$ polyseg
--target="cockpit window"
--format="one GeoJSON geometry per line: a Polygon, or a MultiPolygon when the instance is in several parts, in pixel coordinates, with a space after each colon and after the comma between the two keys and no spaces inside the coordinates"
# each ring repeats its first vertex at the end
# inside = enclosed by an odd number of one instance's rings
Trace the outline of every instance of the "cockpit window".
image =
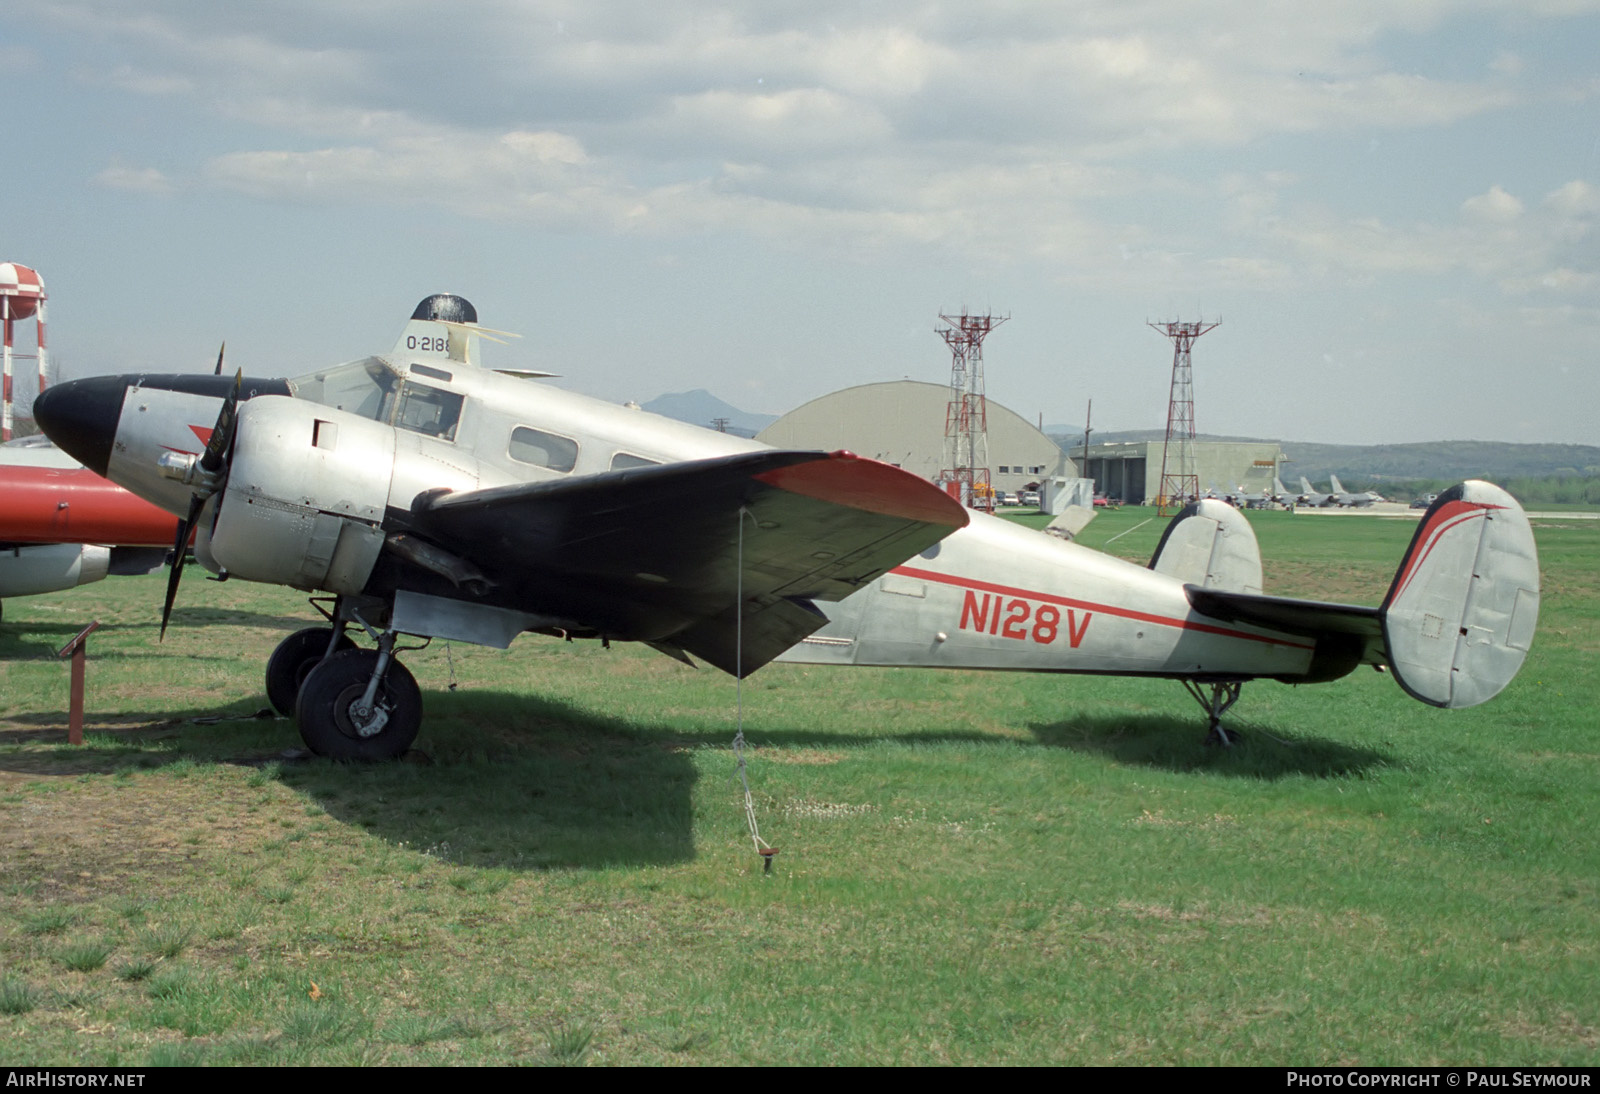
{"type": "Polygon", "coordinates": [[[400,376],[380,358],[370,357],[310,374],[290,381],[290,390],[294,396],[377,421],[385,421],[393,407],[393,396],[400,383],[400,376]]]}
{"type": "Polygon", "coordinates": [[[613,456],[610,465],[610,470],[621,470],[659,465],[660,461],[638,456],[629,453],[619,452],[613,456]]]}
{"type": "Polygon", "coordinates": [[[399,428],[450,441],[454,440],[464,399],[463,395],[413,383],[407,381],[401,391],[398,415],[393,423],[399,428]]]}
{"type": "Polygon", "coordinates": [[[413,432],[453,442],[464,402],[463,395],[403,380],[399,373],[382,358],[369,357],[295,379],[289,383],[294,396],[413,432]]]}

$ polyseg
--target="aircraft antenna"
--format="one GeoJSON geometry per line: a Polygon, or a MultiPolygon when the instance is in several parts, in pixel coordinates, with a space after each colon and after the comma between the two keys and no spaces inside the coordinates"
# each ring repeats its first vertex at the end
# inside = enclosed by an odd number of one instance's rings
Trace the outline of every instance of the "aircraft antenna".
{"type": "Polygon", "coordinates": [[[1166,433],[1163,451],[1161,477],[1156,501],[1161,516],[1168,516],[1170,509],[1178,509],[1199,496],[1195,441],[1194,402],[1192,380],[1191,349],[1195,339],[1218,326],[1220,321],[1207,324],[1203,320],[1196,322],[1176,321],[1146,324],[1174,341],[1174,355],[1166,433]]]}
{"type": "Polygon", "coordinates": [[[733,744],[739,775],[743,790],[743,804],[747,823],[756,851],[763,859],[763,874],[770,874],[773,857],[779,852],[761,837],[746,773],[744,746],[742,699],[742,682],[744,675],[742,667],[743,638],[742,629],[745,608],[742,590],[744,521],[755,517],[741,504],[737,517],[736,604],[735,663],[736,699],[736,719],[737,729],[733,744]]]}
{"type": "Polygon", "coordinates": [[[952,354],[950,393],[945,426],[945,469],[940,472],[938,480],[953,497],[972,508],[993,512],[994,502],[987,448],[987,415],[982,350],[983,339],[996,327],[1008,320],[1010,316],[972,315],[963,310],[958,316],[941,313],[940,318],[950,325],[937,331],[950,347],[952,354]]]}
{"type": "Polygon", "coordinates": [[[0,382],[0,441],[13,440],[13,356],[27,357],[31,355],[13,355],[14,322],[34,318],[36,322],[36,337],[38,373],[38,391],[42,392],[46,386],[47,353],[46,338],[46,296],[41,279],[37,272],[27,267],[8,262],[0,264],[0,318],[3,322],[3,378],[0,382]]]}

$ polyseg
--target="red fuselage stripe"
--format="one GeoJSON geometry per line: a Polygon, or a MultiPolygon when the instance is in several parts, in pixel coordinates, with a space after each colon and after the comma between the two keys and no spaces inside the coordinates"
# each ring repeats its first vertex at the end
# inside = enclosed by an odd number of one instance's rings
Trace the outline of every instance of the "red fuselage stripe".
{"type": "Polygon", "coordinates": [[[1315,649],[1314,645],[1281,636],[1260,635],[1187,619],[1167,617],[1116,606],[1096,603],[969,578],[943,574],[910,566],[901,566],[892,570],[895,574],[934,582],[955,587],[1019,597],[1089,612],[1097,612],[1152,624],[1219,635],[1225,637],[1308,650],[1315,649]]]}

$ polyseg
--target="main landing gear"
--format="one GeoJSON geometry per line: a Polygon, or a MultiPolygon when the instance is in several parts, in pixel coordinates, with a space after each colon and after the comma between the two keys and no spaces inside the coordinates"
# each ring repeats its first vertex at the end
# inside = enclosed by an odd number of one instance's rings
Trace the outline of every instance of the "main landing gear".
{"type": "Polygon", "coordinates": [[[1213,681],[1207,685],[1191,679],[1183,679],[1182,684],[1207,713],[1209,718],[1207,744],[1217,744],[1228,748],[1238,736],[1236,731],[1231,735],[1222,727],[1221,718],[1239,699],[1243,680],[1213,681]],[[1210,690],[1209,697],[1205,693],[1208,685],[1210,690]]]}
{"type": "Polygon", "coordinates": [[[420,728],[422,708],[420,690],[411,672],[393,656],[397,634],[392,630],[379,631],[367,624],[358,611],[340,602],[329,615],[333,625],[297,631],[280,643],[268,661],[266,682],[269,701],[282,713],[294,712],[303,741],[313,753],[335,759],[378,761],[399,758],[409,749],[420,728]],[[377,649],[359,649],[344,631],[350,621],[359,624],[377,641],[377,649]]]}
{"type": "Polygon", "coordinates": [[[293,716],[301,687],[310,671],[325,659],[340,651],[354,649],[356,644],[339,627],[309,627],[290,635],[278,645],[266,664],[266,693],[272,707],[284,716],[293,716]]]}

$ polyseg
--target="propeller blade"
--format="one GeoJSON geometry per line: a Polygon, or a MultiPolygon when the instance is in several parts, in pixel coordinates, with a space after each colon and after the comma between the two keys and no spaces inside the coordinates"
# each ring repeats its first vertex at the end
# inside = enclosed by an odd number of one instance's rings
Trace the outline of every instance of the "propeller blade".
{"type": "Polygon", "coordinates": [[[231,446],[237,418],[237,402],[242,386],[242,369],[236,373],[235,382],[225,399],[214,428],[200,461],[200,469],[213,474],[221,470],[231,446]]]}
{"type": "Polygon", "coordinates": [[[219,354],[215,368],[214,375],[221,376],[222,372],[223,359],[225,351],[225,339],[219,350],[219,354]]]}
{"type": "MultiPolygon", "coordinates": [[[[237,421],[237,400],[242,387],[242,369],[236,375],[234,384],[224,402],[209,440],[199,462],[200,469],[215,477],[224,470],[231,447],[237,421]]],[[[192,496],[187,515],[178,528],[163,610],[159,641],[164,639],[185,563],[189,538],[193,533],[209,494],[196,491],[192,496]]],[[[218,367],[220,371],[222,355],[219,351],[218,367]]],[[[217,490],[222,488],[222,480],[219,476],[217,490]]]]}
{"type": "Polygon", "coordinates": [[[174,604],[186,558],[189,540],[206,499],[197,494],[192,496],[187,516],[178,526],[162,614],[159,641],[163,640],[174,604]]]}

